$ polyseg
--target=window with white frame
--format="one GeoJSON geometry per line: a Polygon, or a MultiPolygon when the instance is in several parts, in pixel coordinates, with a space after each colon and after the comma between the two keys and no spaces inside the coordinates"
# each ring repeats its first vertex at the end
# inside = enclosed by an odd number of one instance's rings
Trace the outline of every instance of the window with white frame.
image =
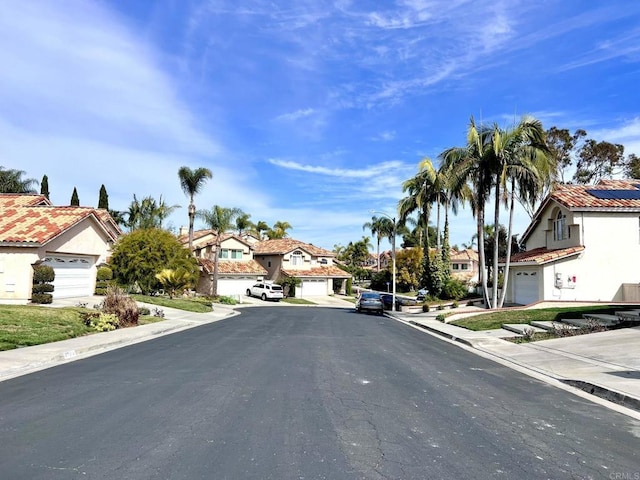
{"type": "Polygon", "coordinates": [[[238,249],[221,249],[219,252],[219,258],[224,259],[242,259],[242,250],[238,249]]]}
{"type": "Polygon", "coordinates": [[[292,253],[290,258],[290,262],[291,266],[299,266],[303,264],[303,255],[301,251],[297,250],[292,253]]]}
{"type": "Polygon", "coordinates": [[[554,241],[558,241],[563,240],[570,238],[569,231],[568,227],[566,223],[566,215],[559,211],[555,219],[553,226],[554,241]]]}
{"type": "Polygon", "coordinates": [[[461,264],[461,270],[467,270],[469,269],[469,265],[467,264],[461,264]]]}
{"type": "Polygon", "coordinates": [[[460,265],[456,263],[453,263],[452,265],[452,269],[454,270],[458,270],[460,269],[460,265]]]}

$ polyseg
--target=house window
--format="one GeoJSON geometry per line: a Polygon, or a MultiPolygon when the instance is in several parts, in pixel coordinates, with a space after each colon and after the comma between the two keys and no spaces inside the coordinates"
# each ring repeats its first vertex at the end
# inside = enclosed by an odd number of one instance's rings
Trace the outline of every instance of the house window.
{"type": "Polygon", "coordinates": [[[242,259],[243,250],[237,250],[233,249],[235,250],[231,250],[231,258],[234,259],[242,259]]]}
{"type": "Polygon", "coordinates": [[[459,270],[459,266],[460,268],[459,264],[455,263],[453,264],[452,265],[453,270],[459,270]]]}
{"type": "Polygon", "coordinates": [[[570,238],[569,231],[568,227],[566,223],[566,215],[559,211],[553,224],[554,241],[566,240],[564,239],[570,238]]]}
{"type": "Polygon", "coordinates": [[[469,269],[469,265],[467,264],[461,264],[461,270],[467,270],[469,269]]]}
{"type": "Polygon", "coordinates": [[[219,258],[224,259],[230,258],[229,257],[229,250],[227,249],[221,249],[219,252],[219,258]]]}
{"type": "Polygon", "coordinates": [[[291,256],[290,258],[290,262],[291,266],[298,266],[302,265],[303,261],[302,251],[294,251],[291,256]]]}

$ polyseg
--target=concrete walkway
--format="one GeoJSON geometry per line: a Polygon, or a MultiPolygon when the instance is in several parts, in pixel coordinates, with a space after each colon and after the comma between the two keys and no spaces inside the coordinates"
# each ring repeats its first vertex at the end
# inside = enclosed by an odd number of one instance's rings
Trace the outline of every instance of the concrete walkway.
{"type": "MultiPolygon", "coordinates": [[[[387,311],[387,315],[426,331],[459,343],[501,363],[531,374],[575,387],[640,413],[640,327],[630,328],[523,344],[517,344],[502,339],[515,334],[504,330],[495,330],[475,332],[436,320],[437,311],[417,314],[387,311]]],[[[212,313],[194,313],[152,305],[144,305],[151,309],[158,308],[164,310],[165,320],[156,323],[90,335],[53,343],[0,352],[0,381],[8,379],[107,351],[238,315],[242,308],[266,306],[295,306],[282,302],[275,303],[243,298],[243,303],[235,306],[215,305],[212,313]]],[[[310,307],[355,308],[353,303],[336,296],[314,299],[317,304],[310,307]]],[[[90,308],[102,301],[100,296],[56,301],[52,307],[75,306],[82,302],[90,308]]],[[[467,310],[467,314],[472,314],[474,310],[467,310]]]]}
{"type": "MultiPolygon", "coordinates": [[[[468,346],[476,350],[500,359],[506,364],[515,366],[553,379],[634,410],[640,411],[640,327],[622,329],[562,338],[518,344],[503,339],[515,336],[514,332],[503,330],[472,331],[436,320],[436,316],[442,312],[431,312],[415,314],[396,312],[387,312],[393,317],[433,333],[468,346]]],[[[480,313],[469,309],[468,314],[480,313]]]]}

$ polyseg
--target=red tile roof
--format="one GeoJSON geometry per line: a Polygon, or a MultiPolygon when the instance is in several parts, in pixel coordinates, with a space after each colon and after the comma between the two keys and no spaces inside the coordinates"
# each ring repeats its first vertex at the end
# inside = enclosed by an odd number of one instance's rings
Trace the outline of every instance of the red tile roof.
{"type": "Polygon", "coordinates": [[[464,249],[466,250],[457,251],[451,250],[450,257],[451,260],[455,260],[460,261],[464,260],[477,261],[479,260],[478,254],[475,250],[471,249],[464,249]]]}
{"type": "Polygon", "coordinates": [[[106,227],[105,218],[111,218],[108,212],[100,212],[95,209],[87,207],[54,207],[44,196],[30,195],[0,194],[0,243],[43,245],[85,219],[92,217],[114,241],[120,233],[114,221],[112,227],[106,227]]]}
{"type": "MultiPolygon", "coordinates": [[[[219,260],[218,265],[218,270],[219,274],[236,275],[261,275],[265,276],[268,274],[267,270],[263,267],[255,260],[245,261],[219,260]]],[[[210,274],[214,273],[214,261],[209,259],[198,258],[198,263],[202,266],[205,273],[210,274]]]]}
{"type": "Polygon", "coordinates": [[[301,249],[306,251],[312,255],[317,256],[332,257],[334,256],[333,252],[315,246],[301,241],[288,238],[282,239],[266,240],[255,244],[255,255],[278,254],[285,254],[297,249],[301,249]]]}
{"type": "Polygon", "coordinates": [[[323,267],[317,267],[307,270],[281,270],[282,273],[286,275],[300,278],[315,277],[323,277],[344,278],[351,277],[351,274],[335,266],[325,266],[323,267]]]}
{"type": "Polygon", "coordinates": [[[640,210],[640,199],[600,199],[588,193],[587,190],[637,190],[640,186],[640,180],[604,180],[595,185],[558,185],[551,193],[548,198],[553,200],[570,209],[585,209],[589,210],[606,209],[625,209],[640,210]]]}
{"type": "MultiPolygon", "coordinates": [[[[542,247],[523,252],[518,253],[511,256],[511,264],[520,263],[535,263],[539,265],[547,263],[552,261],[561,259],[578,254],[585,250],[585,246],[572,247],[552,250],[542,247]]],[[[504,263],[504,259],[502,259],[500,263],[504,263]]]]}

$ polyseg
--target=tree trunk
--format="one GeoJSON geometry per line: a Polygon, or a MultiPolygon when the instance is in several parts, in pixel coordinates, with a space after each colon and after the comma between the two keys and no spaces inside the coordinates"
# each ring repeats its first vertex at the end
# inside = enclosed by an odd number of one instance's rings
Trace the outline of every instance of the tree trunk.
{"type": "Polygon", "coordinates": [[[379,234],[377,237],[377,272],[380,272],[380,243],[381,239],[379,234]]]}
{"type": "Polygon", "coordinates": [[[478,249],[480,268],[481,284],[482,286],[483,296],[486,308],[491,308],[490,301],[488,294],[485,253],[484,248],[484,206],[478,204],[477,220],[478,242],[478,249]]]}
{"type": "Polygon", "coordinates": [[[196,209],[192,199],[190,203],[188,208],[189,222],[189,249],[191,253],[193,250],[193,245],[194,225],[194,221],[196,209]]]}
{"type": "MultiPolygon", "coordinates": [[[[219,257],[220,243],[218,239],[216,241],[215,247],[214,270],[213,274],[212,291],[212,296],[215,297],[218,295],[218,279],[219,257]]],[[[219,236],[218,233],[215,235],[219,236]]]]}
{"type": "Polygon", "coordinates": [[[512,179],[511,191],[509,220],[507,240],[507,247],[505,267],[503,288],[498,307],[502,309],[505,300],[508,283],[510,263],[511,250],[512,244],[512,229],[514,212],[515,192],[515,179],[512,179]]]}
{"type": "Polygon", "coordinates": [[[496,309],[498,301],[498,292],[499,286],[498,282],[499,276],[498,262],[499,258],[499,227],[500,199],[500,180],[498,175],[496,179],[495,198],[494,223],[494,241],[493,264],[493,278],[492,301],[492,307],[496,309]]]}
{"type": "MultiPolygon", "coordinates": [[[[437,233],[436,246],[438,251],[441,251],[441,244],[440,223],[440,203],[438,200],[437,205],[437,233]]],[[[428,233],[428,224],[427,226],[427,235],[428,233]]]]}

